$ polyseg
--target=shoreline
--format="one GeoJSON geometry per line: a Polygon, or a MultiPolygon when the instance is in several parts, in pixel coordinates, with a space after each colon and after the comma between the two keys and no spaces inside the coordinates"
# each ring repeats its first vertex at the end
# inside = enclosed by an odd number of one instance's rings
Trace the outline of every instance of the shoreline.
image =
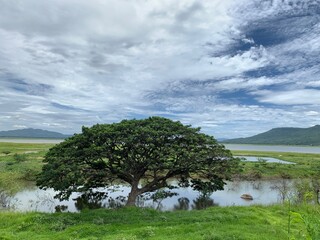
{"type": "Polygon", "coordinates": [[[263,145],[243,144],[223,144],[226,148],[232,151],[247,151],[268,152],[282,152],[301,153],[320,154],[320,146],[310,146],[300,145],[302,146],[294,145],[296,146],[290,145],[263,145]]]}
{"type": "Polygon", "coordinates": [[[0,142],[3,143],[44,143],[42,144],[51,143],[59,143],[65,140],[65,139],[47,138],[22,138],[0,137],[0,142]]]}

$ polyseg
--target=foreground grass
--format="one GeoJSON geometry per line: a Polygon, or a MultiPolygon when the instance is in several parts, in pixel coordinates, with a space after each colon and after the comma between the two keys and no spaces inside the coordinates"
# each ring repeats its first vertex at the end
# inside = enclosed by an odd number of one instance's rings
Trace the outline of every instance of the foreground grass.
{"type": "MultiPolygon", "coordinates": [[[[198,211],[159,212],[154,210],[148,209],[125,208],[116,210],[105,210],[105,209],[86,211],[79,213],[24,213],[0,212],[0,239],[185,239],[224,239],[252,240],[257,239],[261,240],[266,239],[311,239],[320,239],[320,206],[295,206],[292,210],[297,213],[289,214],[288,206],[263,206],[242,207],[219,207],[198,211]],[[290,216],[292,224],[287,224],[290,216]]],[[[5,188],[11,191],[18,191],[29,181],[34,181],[35,175],[41,171],[43,156],[53,144],[38,144],[0,143],[0,188],[5,188]]],[[[244,177],[278,178],[289,177],[294,178],[319,177],[320,171],[320,154],[284,153],[233,151],[234,155],[270,157],[275,157],[280,159],[297,163],[296,165],[290,165],[266,163],[243,163],[244,171],[240,174],[244,177]]]]}
{"type": "MultiPolygon", "coordinates": [[[[290,234],[288,234],[288,206],[282,206],[278,205],[265,207],[260,206],[246,207],[217,207],[199,211],[190,211],[160,212],[150,209],[128,208],[113,210],[93,210],[80,213],[56,213],[52,214],[44,213],[0,213],[0,239],[184,239],[217,239],[221,239],[226,240],[230,239],[245,240],[263,239],[268,240],[276,239],[280,240],[289,239],[305,239],[309,236],[314,237],[311,239],[319,239],[320,235],[320,210],[318,206],[312,206],[296,207],[292,209],[302,216],[301,221],[291,221],[290,228],[290,234]]],[[[291,219],[294,220],[294,215],[291,215],[291,219]]]]}

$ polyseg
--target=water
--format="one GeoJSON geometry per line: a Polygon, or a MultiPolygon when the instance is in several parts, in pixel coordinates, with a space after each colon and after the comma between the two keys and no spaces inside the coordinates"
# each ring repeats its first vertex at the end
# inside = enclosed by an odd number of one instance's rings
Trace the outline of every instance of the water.
{"type": "Polygon", "coordinates": [[[54,143],[59,143],[65,140],[63,139],[55,139],[37,138],[0,138],[0,142],[20,143],[54,143]]]}
{"type": "Polygon", "coordinates": [[[307,146],[295,146],[275,145],[260,145],[240,144],[224,144],[227,149],[234,150],[238,150],[257,151],[261,151],[280,152],[290,152],[303,153],[307,153],[320,154],[320,146],[311,147],[307,146]]]}
{"type": "MultiPolygon", "coordinates": [[[[178,189],[174,190],[180,195],[155,202],[151,200],[142,200],[138,202],[138,206],[158,208],[162,210],[168,210],[183,209],[188,210],[193,209],[197,209],[208,206],[227,206],[236,205],[245,206],[255,204],[271,204],[281,202],[281,197],[278,190],[273,187],[280,183],[277,181],[258,181],[252,182],[246,181],[234,182],[230,182],[225,186],[225,190],[215,192],[211,195],[205,198],[200,196],[198,192],[194,191],[190,188],[184,189],[178,189]],[[245,200],[239,197],[246,192],[254,197],[252,201],[245,200]]],[[[92,208],[103,207],[112,207],[124,204],[120,196],[127,196],[130,189],[126,186],[121,186],[118,190],[109,195],[111,198],[102,201],[93,199],[89,201],[86,199],[81,199],[79,194],[73,194],[68,201],[61,202],[53,197],[56,193],[52,190],[41,190],[36,187],[24,190],[18,193],[10,199],[10,207],[18,211],[34,211],[47,212],[64,211],[77,212],[81,210],[84,206],[89,204],[92,208]]],[[[320,147],[281,146],[232,144],[225,144],[226,148],[233,150],[266,151],[285,152],[315,153],[320,154],[320,147]]],[[[1,138],[0,142],[45,143],[60,143],[63,139],[17,139],[1,138]]],[[[272,159],[263,157],[269,161],[282,161],[278,159],[272,159]]],[[[0,203],[2,198],[7,201],[6,197],[0,197],[0,203]]]]}
{"type": "Polygon", "coordinates": [[[255,162],[264,161],[269,163],[273,163],[290,164],[297,164],[295,163],[286,161],[275,158],[269,157],[262,157],[246,156],[238,156],[236,157],[243,158],[244,158],[244,161],[255,162]]]}
{"type": "MultiPolygon", "coordinates": [[[[210,206],[231,206],[235,205],[240,206],[246,206],[254,204],[261,204],[265,205],[279,203],[281,199],[278,191],[273,187],[280,183],[277,181],[263,180],[265,181],[250,181],[228,182],[223,191],[218,191],[206,197],[201,197],[197,191],[194,191],[190,188],[181,188],[173,190],[175,192],[179,194],[179,195],[156,201],[148,199],[141,199],[138,202],[138,206],[143,207],[150,207],[162,210],[173,210],[182,209],[186,210],[197,209],[210,206]],[[253,199],[252,201],[244,200],[240,196],[246,193],[252,195],[253,199]]],[[[61,202],[53,197],[56,193],[52,190],[41,190],[36,187],[19,192],[13,198],[13,204],[15,211],[32,211],[49,212],[62,211],[77,212],[79,211],[89,204],[91,208],[108,207],[113,207],[122,205],[125,203],[124,198],[128,195],[130,188],[127,186],[119,186],[114,188],[114,191],[109,194],[109,199],[100,200],[91,198],[91,200],[81,198],[79,194],[74,193],[70,198],[70,200],[61,202]]]]}

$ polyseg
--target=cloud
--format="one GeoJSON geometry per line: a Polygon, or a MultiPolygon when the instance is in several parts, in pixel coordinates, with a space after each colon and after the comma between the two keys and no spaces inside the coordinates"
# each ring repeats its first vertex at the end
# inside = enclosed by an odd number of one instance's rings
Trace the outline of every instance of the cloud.
{"type": "Polygon", "coordinates": [[[13,126],[14,128],[23,129],[28,127],[25,125],[15,125],[13,126]]]}
{"type": "Polygon", "coordinates": [[[243,136],[280,125],[284,122],[293,126],[303,124],[299,117],[305,113],[310,114],[306,125],[315,123],[317,108],[320,104],[314,94],[319,94],[319,14],[318,1],[231,1],[198,1],[192,0],[170,1],[82,0],[50,0],[46,1],[28,0],[16,2],[0,0],[0,109],[3,115],[0,119],[0,130],[6,130],[20,125],[72,133],[80,130],[81,125],[119,121],[124,118],[140,118],[156,115],[164,116],[198,126],[202,126],[205,131],[221,137],[243,136]]]}
{"type": "Polygon", "coordinates": [[[309,111],[304,113],[306,114],[304,115],[309,116],[316,116],[320,115],[320,112],[314,111],[309,111]]]}
{"type": "Polygon", "coordinates": [[[269,91],[264,91],[256,92],[257,95],[259,95],[259,99],[262,103],[263,102],[281,105],[301,105],[305,104],[310,105],[319,105],[320,103],[320,98],[317,96],[320,96],[320,90],[310,89],[300,89],[302,90],[280,91],[273,92],[269,91]]]}

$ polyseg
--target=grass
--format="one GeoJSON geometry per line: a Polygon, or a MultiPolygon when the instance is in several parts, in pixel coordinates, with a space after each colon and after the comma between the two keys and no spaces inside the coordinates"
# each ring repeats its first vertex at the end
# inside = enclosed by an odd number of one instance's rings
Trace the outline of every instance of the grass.
{"type": "Polygon", "coordinates": [[[297,163],[295,164],[266,163],[262,162],[242,162],[243,170],[241,174],[240,172],[240,177],[249,179],[266,178],[309,178],[311,177],[316,178],[320,178],[320,154],[294,153],[272,152],[241,151],[232,151],[234,155],[239,156],[254,156],[263,158],[264,157],[271,157],[290,162],[297,163]]]}
{"type": "MultiPolygon", "coordinates": [[[[40,213],[11,213],[13,212],[0,213],[0,239],[184,239],[203,239],[201,240],[212,239],[218,240],[221,239],[256,240],[288,239],[288,206],[275,205],[266,207],[259,206],[247,207],[218,207],[197,211],[189,211],[161,212],[149,209],[129,208],[124,208],[116,210],[105,210],[101,209],[97,210],[86,211],[79,213],[56,213],[52,214],[40,213]]],[[[292,208],[305,219],[308,219],[309,228],[303,221],[292,221],[290,225],[290,235],[291,239],[305,239],[309,235],[319,236],[320,226],[319,218],[320,208],[316,206],[301,206],[292,208]],[[313,227],[314,232],[310,231],[313,227]]]]}
{"type": "MultiPolygon", "coordinates": [[[[0,239],[112,239],[200,239],[204,240],[235,239],[241,240],[304,239],[320,239],[320,207],[309,205],[293,206],[291,210],[287,205],[276,205],[274,206],[225,207],[217,207],[196,211],[161,212],[149,209],[125,208],[114,210],[101,209],[95,210],[87,210],[80,213],[56,213],[52,214],[31,212],[27,213],[5,212],[0,212],[0,239]],[[287,233],[290,226],[290,234],[287,233]]],[[[33,181],[37,173],[41,171],[43,156],[53,144],[0,143],[0,188],[7,188],[12,192],[21,190],[29,181],[33,181]]],[[[319,177],[320,171],[320,154],[288,153],[257,152],[251,151],[233,151],[234,155],[266,157],[273,157],[297,163],[293,165],[289,165],[273,163],[253,163],[247,162],[243,163],[244,170],[240,175],[245,178],[252,177],[256,172],[263,178],[283,178],[284,176],[294,178],[319,177]]]]}
{"type": "Polygon", "coordinates": [[[12,193],[16,192],[22,189],[32,181],[34,181],[36,174],[40,172],[43,164],[42,161],[45,154],[48,150],[54,144],[38,144],[16,143],[0,143],[0,188],[8,191],[12,193]]]}

